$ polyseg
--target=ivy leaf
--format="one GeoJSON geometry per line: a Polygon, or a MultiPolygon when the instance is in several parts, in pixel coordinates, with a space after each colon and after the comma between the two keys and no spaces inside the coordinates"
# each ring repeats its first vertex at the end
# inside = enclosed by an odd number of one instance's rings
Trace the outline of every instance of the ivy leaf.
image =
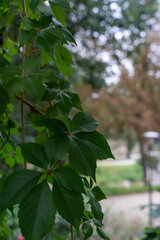
{"type": "Polygon", "coordinates": [[[46,129],[42,131],[36,136],[36,143],[41,144],[43,147],[45,144],[48,139],[48,135],[46,131],[46,129]]]}
{"type": "Polygon", "coordinates": [[[54,47],[55,44],[58,43],[67,43],[67,42],[61,28],[55,27],[49,27],[45,29],[38,33],[38,37],[36,41],[37,44],[39,48],[45,51],[50,55],[52,55],[54,47]]]}
{"type": "Polygon", "coordinates": [[[67,49],[64,47],[60,45],[56,45],[55,48],[59,53],[61,57],[63,60],[64,61],[69,64],[74,64],[73,59],[72,61],[72,56],[68,49],[67,49]]]}
{"type": "Polygon", "coordinates": [[[22,78],[17,78],[19,77],[12,79],[9,80],[6,86],[6,89],[10,97],[14,97],[22,88],[23,86],[23,82],[22,78]]]}
{"type": "Polygon", "coordinates": [[[37,7],[41,0],[30,0],[30,8],[34,11],[35,11],[37,7]]]}
{"type": "Polygon", "coordinates": [[[96,228],[97,233],[101,238],[106,240],[110,240],[108,236],[106,235],[102,229],[98,227],[99,228],[96,228]]]}
{"type": "Polygon", "coordinates": [[[15,159],[13,157],[9,156],[5,158],[5,163],[11,168],[13,168],[15,164],[15,159]]]}
{"type": "Polygon", "coordinates": [[[25,27],[32,28],[39,28],[39,24],[37,20],[36,19],[28,18],[30,17],[26,17],[24,18],[23,18],[22,22],[25,27]]]}
{"type": "Polygon", "coordinates": [[[82,231],[84,235],[84,239],[88,239],[93,233],[93,229],[90,223],[84,223],[82,226],[82,231]]]}
{"type": "Polygon", "coordinates": [[[31,76],[24,79],[24,90],[33,97],[35,98],[33,99],[37,100],[35,101],[39,103],[44,93],[43,83],[42,83],[41,79],[40,79],[36,76],[31,76]]]}
{"type": "Polygon", "coordinates": [[[65,14],[62,8],[56,7],[55,7],[51,4],[50,3],[52,11],[52,12],[54,16],[58,22],[62,23],[63,26],[66,27],[65,16],[65,14]]]}
{"type": "Polygon", "coordinates": [[[7,65],[11,65],[10,64],[0,53],[0,67],[3,67],[7,65]]]}
{"type": "Polygon", "coordinates": [[[8,94],[4,88],[0,85],[0,114],[2,114],[5,110],[6,109],[8,102],[9,104],[10,99],[8,94]]]}
{"type": "Polygon", "coordinates": [[[42,2],[40,2],[38,6],[38,10],[42,13],[47,16],[52,16],[52,11],[50,7],[46,6],[47,5],[42,2]]]}
{"type": "Polygon", "coordinates": [[[74,137],[70,137],[70,144],[69,157],[69,161],[73,169],[79,173],[83,174],[87,176],[91,176],[94,180],[95,178],[96,160],[93,152],[86,144],[86,142],[78,138],[74,137]]]}
{"type": "Polygon", "coordinates": [[[73,95],[71,92],[67,91],[64,91],[60,92],[57,98],[56,103],[57,107],[61,113],[64,117],[67,117],[68,114],[72,108],[73,107],[78,108],[76,109],[82,110],[82,109],[78,95],[73,93],[73,95]]]}
{"type": "Polygon", "coordinates": [[[81,129],[83,131],[88,132],[92,132],[96,130],[98,123],[98,122],[89,115],[85,113],[81,112],[80,112],[76,114],[73,119],[73,123],[79,127],[79,129],[81,129]]]}
{"type": "Polygon", "coordinates": [[[74,43],[76,45],[77,45],[75,40],[72,35],[68,30],[61,26],[57,26],[57,30],[59,28],[62,32],[67,42],[68,41],[74,43]]]}
{"type": "Polygon", "coordinates": [[[51,106],[53,107],[48,108],[46,112],[45,113],[45,117],[48,118],[52,118],[57,117],[58,112],[57,111],[57,107],[55,106],[51,106]]]}
{"type": "Polygon", "coordinates": [[[28,29],[30,30],[26,29],[21,29],[20,34],[19,32],[20,45],[23,45],[33,41],[35,39],[36,35],[36,31],[33,29],[28,29]]]}
{"type": "Polygon", "coordinates": [[[58,96],[56,102],[57,107],[58,109],[64,117],[68,117],[67,116],[70,111],[72,107],[72,103],[71,99],[68,94],[64,93],[66,92],[61,92],[58,96]]]}
{"type": "Polygon", "coordinates": [[[103,217],[102,209],[100,204],[96,200],[91,193],[87,190],[86,192],[89,198],[89,202],[91,206],[91,209],[94,215],[97,220],[102,221],[103,217]]]}
{"type": "Polygon", "coordinates": [[[69,64],[69,63],[66,62],[63,58],[60,51],[56,49],[55,50],[55,60],[57,67],[60,71],[61,72],[69,78],[71,70],[71,68],[69,64]]]}
{"type": "Polygon", "coordinates": [[[96,225],[94,226],[101,227],[103,226],[102,222],[96,219],[92,219],[92,222],[96,225]]]}
{"type": "Polygon", "coordinates": [[[54,133],[57,134],[63,134],[67,132],[68,132],[68,130],[66,126],[61,120],[53,118],[48,118],[50,119],[45,119],[44,122],[44,126],[46,127],[54,133]]]}
{"type": "Polygon", "coordinates": [[[72,106],[75,108],[81,110],[79,111],[83,111],[80,101],[78,94],[67,91],[67,93],[66,91],[67,95],[69,95],[72,101],[72,106]]]}
{"type": "Polygon", "coordinates": [[[54,179],[53,184],[53,197],[58,213],[67,221],[75,227],[77,231],[78,231],[80,223],[81,223],[81,219],[83,212],[84,207],[83,204],[83,199],[80,193],[70,191],[63,187],[58,183],[56,179],[54,179]]]}
{"type": "Polygon", "coordinates": [[[64,9],[67,10],[71,10],[69,2],[66,0],[53,0],[55,1],[51,0],[49,2],[51,6],[59,7],[64,9]]]}
{"type": "Polygon", "coordinates": [[[69,146],[69,139],[67,135],[63,134],[63,135],[58,134],[56,135],[55,135],[49,138],[45,145],[45,147],[46,153],[51,162],[51,164],[52,164],[63,157],[64,157],[68,150],[69,146]]]}
{"type": "Polygon", "coordinates": [[[76,172],[69,167],[65,166],[58,168],[55,170],[54,171],[54,175],[56,179],[56,180],[60,185],[64,187],[70,191],[83,193],[85,192],[81,178],[76,172]]]}
{"type": "Polygon", "coordinates": [[[52,225],[54,224],[55,214],[56,211],[54,205],[53,200],[52,193],[47,183],[48,182],[42,182],[33,188],[31,192],[26,196],[20,204],[19,211],[19,223],[22,233],[26,240],[39,240],[43,238],[51,229],[52,225]]]}
{"type": "Polygon", "coordinates": [[[23,63],[23,67],[24,71],[26,74],[33,70],[34,70],[41,64],[41,60],[40,56],[36,56],[32,57],[26,58],[24,62],[23,63]]]}
{"type": "Polygon", "coordinates": [[[5,12],[0,20],[0,29],[7,26],[12,20],[15,14],[15,13],[8,11],[6,12],[5,12]]]}
{"type": "Polygon", "coordinates": [[[103,135],[98,132],[94,131],[96,132],[86,133],[80,133],[76,134],[76,137],[81,139],[81,140],[85,141],[87,146],[92,149],[93,149],[96,159],[103,160],[101,159],[113,158],[114,160],[114,156],[113,156],[110,148],[106,140],[103,135]]]}
{"type": "Polygon", "coordinates": [[[42,168],[47,169],[49,162],[49,161],[46,155],[44,147],[37,143],[22,143],[24,144],[20,144],[21,149],[22,153],[23,156],[26,161],[31,163],[37,166],[42,168]]]}
{"type": "Polygon", "coordinates": [[[6,181],[2,189],[2,191],[0,197],[0,206],[5,209],[15,205],[16,204],[20,203],[23,198],[28,194],[36,184],[38,181],[41,175],[41,173],[35,171],[27,170],[19,170],[12,173],[12,174],[8,176],[6,181]]]}
{"type": "Polygon", "coordinates": [[[96,200],[100,201],[107,198],[106,197],[105,195],[99,186],[95,186],[91,191],[96,199],[96,200]]]}

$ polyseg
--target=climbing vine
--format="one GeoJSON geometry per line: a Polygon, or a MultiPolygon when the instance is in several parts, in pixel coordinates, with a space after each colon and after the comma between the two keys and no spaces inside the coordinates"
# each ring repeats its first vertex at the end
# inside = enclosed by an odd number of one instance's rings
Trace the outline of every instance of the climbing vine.
{"type": "Polygon", "coordinates": [[[107,142],[103,135],[96,131],[98,122],[83,111],[78,95],[70,90],[70,83],[69,78],[73,61],[72,56],[67,47],[71,44],[76,44],[75,40],[66,27],[65,13],[71,11],[70,5],[67,0],[51,0],[47,2],[36,0],[2,0],[0,10],[0,42],[1,46],[0,53],[0,158],[12,169],[8,176],[4,171],[0,171],[0,239],[15,238],[6,223],[7,208],[12,211],[17,205],[19,209],[18,214],[19,224],[22,234],[26,240],[42,240],[54,227],[54,223],[57,213],[70,224],[71,240],[75,239],[77,233],[81,230],[86,240],[93,234],[93,227],[96,228],[98,236],[102,239],[109,239],[102,229],[103,214],[99,201],[106,198],[100,187],[96,185],[96,161],[101,159],[114,158],[107,142]],[[35,135],[35,141],[28,141],[25,137],[28,131],[33,131],[35,135]],[[19,108],[20,121],[16,121],[14,111],[19,108]],[[15,136],[20,133],[22,137],[20,142],[15,136]],[[12,168],[19,163],[19,170],[12,168]],[[17,35],[12,36],[11,29],[15,31],[17,35]],[[25,112],[26,107],[30,110],[29,114],[25,112]]]}

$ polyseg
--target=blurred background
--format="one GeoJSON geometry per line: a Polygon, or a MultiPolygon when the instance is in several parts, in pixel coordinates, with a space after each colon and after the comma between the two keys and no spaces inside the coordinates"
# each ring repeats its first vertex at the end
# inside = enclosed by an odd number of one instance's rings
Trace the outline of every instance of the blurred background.
{"type": "Polygon", "coordinates": [[[71,78],[74,85],[74,89],[80,96],[84,110],[90,114],[100,123],[99,130],[106,136],[116,160],[112,160],[102,161],[98,163],[97,176],[97,181],[100,185],[107,196],[107,200],[103,201],[102,205],[105,212],[105,217],[104,228],[112,240],[160,239],[158,227],[160,226],[160,189],[160,82],[160,2],[156,0],[72,0],[71,5],[76,12],[74,12],[68,15],[68,25],[77,42],[77,46],[70,48],[74,55],[75,64],[72,70],[71,78]],[[155,227],[146,229],[144,234],[144,227],[155,227]]]}
{"type": "MultiPolygon", "coordinates": [[[[71,80],[73,90],[79,94],[84,109],[87,113],[92,115],[100,124],[98,130],[106,136],[116,160],[99,161],[97,169],[97,182],[101,187],[108,198],[101,202],[105,213],[104,228],[111,240],[138,240],[142,239],[151,240],[156,240],[160,239],[160,130],[160,1],[156,0],[70,0],[70,4],[73,12],[67,13],[67,26],[76,39],[77,46],[67,46],[73,55],[75,65],[72,68],[71,80]]],[[[64,239],[69,239],[69,229],[65,222],[57,218],[55,234],[59,240],[64,239]]],[[[10,172],[13,167],[17,167],[13,158],[9,157],[12,149],[7,148],[6,153],[0,156],[5,163],[0,165],[3,171],[10,172]]],[[[16,236],[20,234],[17,228],[18,224],[16,218],[17,210],[15,209],[14,218],[11,213],[8,218],[8,222],[14,231],[16,236]]],[[[17,39],[16,25],[19,20],[14,18],[12,25],[9,30],[9,39],[17,39]]],[[[34,132],[26,131],[26,141],[32,141],[34,137],[34,132]]],[[[4,47],[3,37],[3,28],[0,33],[0,45],[4,47]]],[[[14,115],[15,120],[19,120],[18,108],[14,108],[18,111],[14,115]]],[[[17,161],[21,162],[19,152],[17,152],[17,161]]],[[[53,62],[50,66],[57,71],[53,62]]],[[[14,126],[14,132],[21,130],[14,126]]],[[[53,236],[47,236],[47,240],[53,239],[53,236]]],[[[91,239],[100,239],[95,236],[91,239]]],[[[19,103],[15,102],[15,106],[19,103]]],[[[19,137],[17,134],[17,142],[19,137]]],[[[80,235],[78,239],[82,239],[80,235]]]]}

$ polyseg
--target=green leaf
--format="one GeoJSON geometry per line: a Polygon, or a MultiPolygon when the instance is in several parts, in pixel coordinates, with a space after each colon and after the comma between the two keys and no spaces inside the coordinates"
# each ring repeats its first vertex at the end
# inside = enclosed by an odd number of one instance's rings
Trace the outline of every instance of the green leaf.
{"type": "Polygon", "coordinates": [[[4,88],[0,85],[0,115],[4,112],[6,108],[8,103],[9,103],[10,99],[8,94],[4,88]]]}
{"type": "Polygon", "coordinates": [[[55,106],[48,108],[46,112],[45,113],[45,117],[48,118],[52,118],[57,117],[58,112],[57,111],[57,107],[55,106]]]}
{"type": "Polygon", "coordinates": [[[73,119],[73,123],[78,126],[80,130],[87,132],[92,132],[96,130],[98,123],[97,121],[93,119],[90,115],[87,114],[82,112],[80,112],[76,114],[73,119]]]}
{"type": "Polygon", "coordinates": [[[72,64],[74,64],[72,58],[72,56],[68,49],[67,49],[64,47],[60,45],[56,45],[55,48],[59,53],[61,57],[63,60],[64,61],[67,63],[72,64]]]}
{"type": "Polygon", "coordinates": [[[25,29],[21,29],[20,34],[19,32],[20,45],[23,45],[33,41],[35,39],[36,35],[36,31],[33,29],[28,29],[30,30],[26,29],[28,30],[25,29]]]}
{"type": "Polygon", "coordinates": [[[106,197],[105,195],[99,186],[95,186],[91,191],[96,199],[96,200],[100,201],[107,198],[106,197]]]}
{"type": "Polygon", "coordinates": [[[56,103],[58,109],[64,117],[67,117],[69,112],[70,112],[70,111],[72,107],[72,101],[70,97],[67,93],[63,92],[59,93],[59,94],[57,98],[56,103]]]}
{"type": "Polygon", "coordinates": [[[7,26],[9,23],[10,25],[10,23],[12,20],[15,14],[15,13],[8,11],[6,12],[5,12],[0,20],[0,29],[7,26]]]}
{"type": "Polygon", "coordinates": [[[93,229],[90,223],[84,223],[82,226],[82,231],[84,235],[84,239],[88,239],[93,233],[93,229]]]}
{"type": "Polygon", "coordinates": [[[66,27],[65,16],[65,14],[62,8],[56,7],[54,7],[51,3],[51,8],[54,16],[58,22],[62,23],[63,26],[66,27]]]}
{"type": "Polygon", "coordinates": [[[49,138],[45,145],[45,149],[48,157],[51,162],[51,164],[55,163],[55,162],[63,157],[64,157],[68,150],[69,146],[69,140],[68,136],[64,134],[63,135],[57,134],[59,135],[55,135],[49,138]]]}
{"type": "Polygon", "coordinates": [[[43,29],[48,27],[50,24],[51,22],[52,24],[52,16],[45,16],[43,15],[39,20],[38,22],[39,26],[39,28],[43,30],[43,29]]]}
{"type": "Polygon", "coordinates": [[[44,147],[37,143],[22,143],[24,144],[20,144],[21,149],[22,153],[23,156],[26,161],[35,165],[42,168],[47,169],[49,162],[49,161],[46,155],[44,147]]]}
{"type": "Polygon", "coordinates": [[[79,111],[83,111],[80,101],[78,94],[67,91],[67,93],[66,91],[67,95],[69,95],[72,101],[72,106],[75,108],[81,110],[79,111]]]}
{"type": "Polygon", "coordinates": [[[94,226],[101,227],[103,226],[102,222],[96,219],[92,219],[92,222],[96,225],[94,226]]]}
{"type": "MultiPolygon", "coordinates": [[[[61,91],[58,96],[56,101],[56,105],[59,110],[64,117],[67,117],[68,113],[71,111],[72,107],[74,107],[80,110],[82,110],[82,109],[78,95],[70,92],[68,91],[61,91]]],[[[62,85],[61,86],[62,88],[62,85]]]]}
{"type": "Polygon", "coordinates": [[[94,215],[97,220],[102,221],[103,217],[102,209],[100,204],[96,200],[91,193],[87,190],[86,192],[89,198],[89,202],[91,206],[91,209],[94,215]]]}
{"type": "Polygon", "coordinates": [[[0,204],[3,209],[8,208],[15,205],[16,204],[20,203],[23,198],[27,195],[29,191],[31,191],[38,181],[41,175],[41,173],[35,171],[27,170],[19,170],[12,173],[12,174],[8,176],[6,181],[2,189],[2,193],[0,196],[0,204]]]}
{"type": "Polygon", "coordinates": [[[83,205],[83,199],[80,193],[70,191],[63,187],[54,179],[53,184],[53,198],[58,212],[62,217],[76,228],[77,231],[81,222],[81,218],[83,213],[84,206],[83,205]]]}
{"type": "Polygon", "coordinates": [[[5,163],[11,168],[13,168],[15,164],[15,159],[13,157],[9,156],[5,158],[5,163]]]}
{"type": "Polygon", "coordinates": [[[85,141],[86,145],[93,150],[93,151],[95,155],[96,159],[103,160],[101,159],[113,158],[114,160],[114,156],[113,156],[110,148],[106,140],[103,135],[98,132],[94,131],[96,132],[86,133],[80,133],[76,134],[76,137],[81,139],[81,140],[85,141]]]}
{"type": "Polygon", "coordinates": [[[40,102],[42,97],[44,93],[44,89],[43,84],[41,80],[41,79],[38,78],[38,76],[31,76],[24,79],[24,90],[33,97],[34,97],[34,98],[38,104],[40,102]]]}
{"type": "Polygon", "coordinates": [[[36,143],[41,144],[43,146],[44,146],[48,139],[48,135],[46,131],[46,129],[42,131],[37,135],[36,139],[36,143]]]}
{"type": "Polygon", "coordinates": [[[98,235],[103,239],[107,240],[111,240],[109,238],[104,232],[101,228],[97,228],[96,230],[98,235]]]}
{"type": "Polygon", "coordinates": [[[27,17],[23,18],[22,22],[25,27],[32,28],[39,28],[40,26],[39,27],[39,23],[36,19],[28,18],[30,17],[27,17]]]}
{"type": "Polygon", "coordinates": [[[43,126],[44,117],[42,115],[35,113],[31,113],[33,114],[29,114],[29,119],[30,121],[34,126],[41,127],[43,126]]]}
{"type": "Polygon", "coordinates": [[[22,233],[26,240],[40,240],[50,231],[53,224],[54,224],[55,214],[55,209],[53,201],[52,193],[47,183],[46,182],[42,182],[33,188],[23,200],[20,204],[19,211],[19,223],[22,233]]]}
{"type": "Polygon", "coordinates": [[[85,141],[82,140],[75,137],[70,137],[70,144],[69,157],[69,161],[73,169],[79,173],[83,174],[87,176],[91,176],[94,180],[95,178],[96,160],[94,154],[90,148],[90,147],[88,148],[85,141]]]}
{"type": "Polygon", "coordinates": [[[60,28],[65,38],[65,40],[73,43],[76,45],[77,45],[75,41],[75,40],[72,35],[68,30],[61,26],[57,26],[57,30],[59,28],[60,31],[60,28]]]}
{"type": "Polygon", "coordinates": [[[58,168],[53,172],[57,182],[64,187],[71,191],[76,192],[84,193],[84,189],[82,181],[80,176],[73,170],[69,167],[65,166],[58,168]]]}
{"type": "Polygon", "coordinates": [[[38,33],[38,37],[36,41],[37,44],[39,48],[45,51],[50,55],[54,54],[53,53],[54,45],[57,43],[67,43],[67,42],[61,28],[57,27],[49,27],[45,29],[38,33]]]}
{"type": "Polygon", "coordinates": [[[53,15],[52,12],[51,8],[48,6],[46,6],[46,4],[42,2],[40,2],[38,6],[38,10],[42,13],[47,16],[52,16],[53,15]]]}
{"type": "Polygon", "coordinates": [[[65,75],[69,78],[71,69],[70,65],[63,59],[60,52],[56,49],[55,50],[55,61],[58,69],[65,75]]]}
{"type": "Polygon", "coordinates": [[[50,0],[49,2],[51,6],[59,7],[64,9],[67,10],[71,10],[69,2],[66,0],[50,0]]]}
{"type": "Polygon", "coordinates": [[[3,67],[7,65],[11,65],[10,64],[0,53],[0,67],[3,67]]]}
{"type": "Polygon", "coordinates": [[[6,89],[10,97],[14,97],[22,88],[23,86],[23,82],[22,78],[13,78],[15,79],[10,79],[7,84],[6,87],[6,89]]]}
{"type": "Polygon", "coordinates": [[[44,122],[44,126],[46,127],[54,133],[57,134],[63,134],[67,132],[68,132],[68,130],[66,126],[61,120],[53,118],[48,118],[50,119],[45,119],[44,122]]]}
{"type": "Polygon", "coordinates": [[[24,71],[26,74],[30,72],[31,71],[35,70],[39,65],[40,67],[41,61],[41,60],[40,56],[36,56],[27,58],[26,59],[23,63],[23,67],[24,71]]]}
{"type": "Polygon", "coordinates": [[[41,0],[30,0],[30,8],[34,11],[35,11],[37,7],[41,0]]]}

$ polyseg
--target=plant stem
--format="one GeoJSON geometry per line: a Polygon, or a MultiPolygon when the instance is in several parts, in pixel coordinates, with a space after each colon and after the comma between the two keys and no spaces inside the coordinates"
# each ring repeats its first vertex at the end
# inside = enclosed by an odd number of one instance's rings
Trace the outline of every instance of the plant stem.
{"type": "MultiPolygon", "coordinates": [[[[24,92],[22,88],[21,93],[21,119],[22,133],[22,143],[26,142],[25,141],[25,134],[24,127],[25,129],[24,117],[24,113],[23,100],[23,96],[24,92]]],[[[27,163],[25,159],[24,160],[24,169],[27,169],[27,163]]]]}
{"type": "Polygon", "coordinates": [[[73,227],[70,223],[70,228],[71,236],[71,240],[74,240],[73,233],[73,227]]]}
{"type": "Polygon", "coordinates": [[[48,172],[47,170],[47,175],[50,175],[58,164],[58,162],[61,168],[62,164],[62,161],[60,160],[58,160],[48,172]]]}
{"type": "MultiPolygon", "coordinates": [[[[31,111],[41,114],[43,117],[43,113],[35,106],[29,102],[27,100],[23,99],[23,103],[24,103],[30,107],[31,109],[31,111]]],[[[22,100],[20,96],[16,95],[15,97],[21,101],[22,100]]]]}
{"type": "MultiPolygon", "coordinates": [[[[22,143],[26,142],[25,141],[25,132],[24,128],[25,130],[24,115],[24,107],[23,105],[24,91],[22,87],[21,92],[21,118],[22,134],[22,143]]],[[[22,0],[23,14],[24,19],[26,16],[26,4],[25,0],[22,0]]],[[[26,57],[26,45],[24,45],[23,48],[23,62],[25,61],[26,57]]],[[[27,163],[25,159],[24,160],[24,169],[27,169],[27,163]]],[[[24,78],[25,73],[24,75],[24,71],[22,68],[22,75],[24,78]]]]}
{"type": "Polygon", "coordinates": [[[27,16],[26,11],[26,4],[25,0],[22,0],[23,13],[23,16],[26,17],[27,16]]]}

